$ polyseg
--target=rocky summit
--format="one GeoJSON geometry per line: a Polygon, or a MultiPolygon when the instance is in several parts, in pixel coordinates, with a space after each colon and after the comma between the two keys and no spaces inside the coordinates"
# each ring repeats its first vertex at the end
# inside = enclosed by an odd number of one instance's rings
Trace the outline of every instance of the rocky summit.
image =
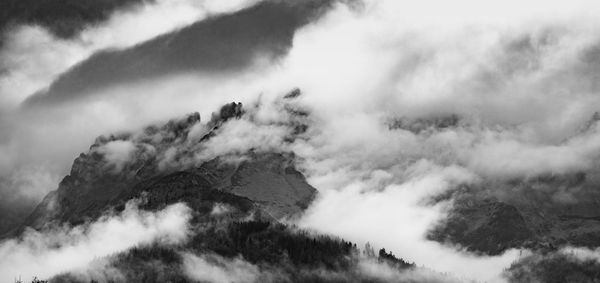
{"type": "Polygon", "coordinates": [[[163,206],[181,201],[203,201],[206,197],[221,199],[241,204],[246,212],[251,208],[270,219],[293,217],[308,207],[318,191],[307,183],[303,174],[295,168],[294,154],[290,152],[258,152],[251,149],[233,157],[218,156],[207,160],[195,160],[190,147],[198,148],[218,134],[218,129],[231,120],[240,119],[245,113],[241,103],[231,103],[223,106],[219,111],[212,114],[211,120],[202,125],[199,113],[194,113],[180,119],[173,120],[159,127],[153,126],[147,127],[141,134],[127,133],[98,138],[87,153],[83,153],[75,159],[69,175],[60,182],[58,189],[50,193],[27,219],[23,226],[39,229],[57,223],[79,224],[96,219],[108,210],[121,207],[130,199],[144,197],[149,200],[148,205],[156,208],[159,203],[163,206]],[[190,132],[202,127],[202,134],[193,138],[190,132]],[[110,152],[112,146],[124,146],[123,152],[110,152]],[[113,160],[115,154],[124,154],[126,159],[113,160]]]}
{"type": "MultiPolygon", "coordinates": [[[[184,204],[190,211],[189,227],[184,232],[188,239],[178,244],[170,244],[159,241],[137,246],[103,259],[112,272],[108,275],[97,271],[67,270],[61,274],[48,279],[51,282],[197,282],[186,268],[190,260],[211,263],[217,270],[233,263],[255,271],[243,278],[257,282],[382,282],[386,281],[359,268],[361,263],[375,264],[394,272],[413,270],[416,266],[382,249],[377,255],[368,244],[368,252],[363,255],[355,244],[341,239],[288,226],[282,220],[294,218],[304,211],[317,195],[317,190],[307,183],[305,176],[295,167],[296,157],[293,152],[275,151],[253,148],[240,152],[197,156],[199,150],[211,151],[208,143],[224,134],[223,129],[242,119],[252,120],[253,110],[244,108],[241,103],[229,103],[213,114],[208,122],[202,123],[199,113],[194,113],[159,126],[150,126],[138,133],[127,133],[98,137],[87,153],[83,153],[75,159],[69,175],[62,180],[56,190],[48,194],[21,226],[11,233],[19,235],[31,233],[32,229],[42,232],[71,227],[77,231],[85,231],[94,225],[122,213],[130,213],[132,205],[143,211],[161,212],[176,204],[184,204]]],[[[307,113],[287,104],[284,108],[293,116],[287,123],[278,123],[290,131],[287,141],[298,138],[308,126],[301,123],[297,116],[306,117],[307,113]]],[[[297,89],[282,99],[289,100],[301,95],[297,89]]]]}

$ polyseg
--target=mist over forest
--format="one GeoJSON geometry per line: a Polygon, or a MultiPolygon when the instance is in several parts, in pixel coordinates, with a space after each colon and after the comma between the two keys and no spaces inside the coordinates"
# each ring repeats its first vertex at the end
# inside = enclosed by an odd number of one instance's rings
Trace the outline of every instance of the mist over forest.
{"type": "Polygon", "coordinates": [[[0,3],[0,282],[598,282],[600,278],[600,98],[600,4],[590,0],[547,1],[399,0],[6,0],[0,3]]]}

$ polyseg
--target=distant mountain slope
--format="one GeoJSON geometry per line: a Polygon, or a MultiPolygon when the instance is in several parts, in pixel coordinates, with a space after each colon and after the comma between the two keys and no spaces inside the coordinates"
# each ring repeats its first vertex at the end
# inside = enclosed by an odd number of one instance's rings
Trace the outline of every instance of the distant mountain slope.
{"type": "MultiPolygon", "coordinates": [[[[223,135],[222,129],[243,119],[253,120],[253,110],[243,108],[240,102],[224,105],[207,123],[201,123],[199,114],[195,113],[159,126],[151,126],[138,133],[128,133],[107,137],[99,137],[87,153],[83,153],[74,161],[70,174],[61,181],[57,190],[47,196],[16,233],[21,233],[26,226],[41,230],[57,225],[64,227],[82,227],[112,212],[121,212],[133,201],[143,210],[157,211],[171,204],[184,203],[192,210],[187,241],[170,244],[161,242],[135,247],[100,260],[109,274],[92,265],[90,270],[72,270],[49,279],[50,282],[347,282],[444,282],[443,275],[428,271],[427,275],[404,280],[405,273],[417,272],[417,266],[381,249],[377,255],[368,244],[363,253],[355,244],[327,235],[320,235],[281,223],[278,219],[296,216],[309,206],[317,191],[307,183],[302,173],[294,167],[294,153],[250,149],[242,152],[226,153],[206,159],[198,159],[195,151],[210,150],[209,143],[223,135]],[[373,268],[386,270],[385,277],[375,272],[373,268]]],[[[301,93],[296,89],[293,96],[282,98],[282,111],[288,111],[291,120],[277,124],[288,131],[287,141],[299,139],[308,126],[301,122],[307,113],[287,103],[301,93]]]]}
{"type": "Polygon", "coordinates": [[[452,192],[454,206],[447,218],[431,231],[428,237],[433,240],[458,244],[470,250],[487,254],[499,254],[508,249],[521,247],[539,250],[554,250],[566,245],[594,248],[600,246],[600,193],[597,189],[599,184],[593,173],[589,175],[577,173],[573,174],[550,176],[524,180],[515,180],[508,183],[498,182],[491,182],[479,186],[463,187],[452,192]]]}

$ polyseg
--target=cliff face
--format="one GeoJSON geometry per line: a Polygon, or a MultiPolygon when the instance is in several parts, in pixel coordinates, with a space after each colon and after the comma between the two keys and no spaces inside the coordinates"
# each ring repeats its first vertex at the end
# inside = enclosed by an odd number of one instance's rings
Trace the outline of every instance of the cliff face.
{"type": "Polygon", "coordinates": [[[267,154],[251,154],[251,160],[242,162],[238,165],[232,166],[219,166],[218,160],[205,163],[199,168],[198,172],[209,172],[209,177],[216,188],[229,193],[247,198],[261,205],[272,217],[279,218],[293,216],[307,208],[317,192],[314,188],[307,184],[305,178],[293,165],[293,154],[269,153],[267,154]]]}
{"type": "MultiPolygon", "coordinates": [[[[244,152],[237,152],[223,156],[204,155],[198,157],[199,152],[211,150],[205,145],[220,135],[220,129],[233,121],[250,118],[240,103],[229,103],[213,114],[210,121],[201,124],[199,113],[193,113],[181,119],[170,121],[162,126],[150,126],[140,133],[127,133],[98,138],[87,153],[83,153],[74,161],[70,174],[61,181],[57,190],[50,193],[27,219],[21,228],[29,226],[38,229],[56,223],[67,223],[75,225],[97,218],[108,210],[122,208],[127,201],[134,198],[144,198],[151,209],[181,201],[191,204],[196,209],[205,210],[217,202],[223,202],[246,214],[251,214],[268,219],[280,219],[286,217],[293,217],[305,209],[313,199],[317,191],[307,183],[303,175],[294,166],[294,154],[289,152],[272,152],[250,148],[244,152]]],[[[297,122],[282,126],[293,135],[298,135],[297,122]]]]}
{"type": "MultiPolygon", "coordinates": [[[[210,152],[226,141],[227,129],[236,123],[253,121],[254,109],[244,109],[240,103],[229,103],[213,114],[210,121],[202,124],[197,113],[169,122],[162,126],[151,126],[138,133],[128,133],[98,138],[87,153],[81,154],[74,162],[70,173],[60,182],[58,189],[48,194],[22,226],[20,232],[27,227],[42,230],[47,227],[61,225],[83,227],[97,219],[126,209],[132,201],[143,211],[159,211],[169,205],[183,202],[190,210],[188,238],[179,244],[169,244],[158,241],[124,250],[103,259],[111,273],[118,273],[120,277],[110,282],[388,282],[362,269],[361,260],[399,273],[415,268],[415,265],[382,250],[376,255],[361,256],[357,245],[341,239],[302,230],[297,227],[289,227],[278,220],[296,216],[309,206],[317,192],[294,165],[296,156],[293,152],[266,147],[242,146],[240,150],[210,152]],[[209,267],[193,267],[234,273],[249,267],[252,271],[239,280],[197,278],[188,270],[190,260],[203,261],[209,267]],[[229,262],[240,263],[228,268],[229,262]]],[[[282,101],[281,108],[289,114],[288,120],[276,122],[279,134],[285,134],[276,142],[281,145],[302,137],[309,126],[302,122],[308,113],[282,101]]],[[[48,279],[52,282],[105,282],[102,272],[80,275],[81,270],[66,271],[48,279]]],[[[286,96],[285,100],[293,99],[300,94],[297,90],[286,96]]]]}

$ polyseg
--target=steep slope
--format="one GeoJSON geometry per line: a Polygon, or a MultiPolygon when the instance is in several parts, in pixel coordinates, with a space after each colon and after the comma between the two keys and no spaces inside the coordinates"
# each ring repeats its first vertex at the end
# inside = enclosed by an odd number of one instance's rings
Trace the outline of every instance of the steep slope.
{"type": "MultiPolygon", "coordinates": [[[[446,192],[432,198],[430,202],[450,201],[452,205],[447,217],[430,230],[427,236],[430,240],[461,246],[471,251],[491,255],[498,255],[511,248],[526,248],[538,251],[555,251],[565,246],[585,247],[594,249],[600,246],[600,172],[597,161],[592,165],[577,170],[558,173],[531,174],[526,176],[511,177],[488,175],[481,175],[479,180],[468,184],[461,184],[446,192]]],[[[400,129],[427,134],[463,123],[456,115],[446,119],[436,118],[411,120],[403,119],[390,120],[390,130],[400,129]]],[[[594,113],[574,134],[561,142],[565,143],[571,140],[597,134],[600,117],[599,113],[594,113]]]]}
{"type": "Polygon", "coordinates": [[[491,182],[477,186],[465,186],[453,191],[454,206],[447,218],[431,231],[428,237],[433,240],[458,244],[470,250],[487,254],[499,254],[510,248],[526,248],[546,250],[553,250],[566,245],[594,248],[600,246],[600,192],[597,191],[598,183],[594,174],[575,173],[561,176],[556,175],[523,180],[514,180],[510,182],[491,182]]]}
{"type": "Polygon", "coordinates": [[[585,259],[581,259],[571,255],[559,253],[550,253],[543,256],[537,255],[528,256],[512,264],[506,271],[507,278],[509,282],[541,282],[550,283],[573,282],[600,282],[600,263],[594,259],[590,258],[585,259]]]}
{"type": "Polygon", "coordinates": [[[483,252],[490,254],[499,254],[509,248],[523,246],[525,242],[534,238],[534,234],[529,229],[523,217],[515,207],[502,202],[485,201],[483,202],[457,205],[454,209],[451,216],[441,225],[437,227],[428,235],[430,239],[442,242],[458,243],[472,251],[483,252]]]}
{"type": "MultiPolygon", "coordinates": [[[[294,154],[282,152],[266,152],[250,150],[227,156],[210,157],[195,160],[194,149],[202,150],[210,140],[218,136],[220,128],[225,127],[229,121],[248,118],[240,103],[232,103],[224,106],[205,124],[201,123],[199,114],[193,113],[182,119],[171,121],[161,127],[147,127],[143,133],[133,134],[128,133],[109,137],[99,137],[88,153],[82,154],[74,161],[70,174],[61,181],[57,190],[49,194],[27,219],[22,227],[33,227],[37,229],[56,223],[80,224],[95,219],[109,209],[121,207],[130,199],[145,196],[151,208],[181,201],[200,205],[196,209],[202,209],[204,200],[221,200],[248,213],[252,208],[270,218],[292,217],[307,207],[317,191],[307,183],[303,175],[294,167],[294,154]],[[194,133],[203,128],[200,135],[194,133]]],[[[294,132],[294,124],[284,125],[294,132]]]]}
{"type": "MultiPolygon", "coordinates": [[[[152,126],[139,133],[128,133],[107,137],[99,137],[89,151],[80,155],[74,162],[70,174],[61,181],[57,190],[49,194],[22,226],[42,230],[55,225],[84,227],[97,219],[123,211],[133,201],[143,210],[157,211],[170,204],[185,203],[192,211],[185,242],[170,243],[158,241],[135,247],[101,259],[99,263],[86,269],[74,270],[49,278],[49,282],[349,282],[386,282],[391,281],[372,271],[375,267],[397,276],[400,282],[404,273],[416,271],[416,266],[382,249],[377,256],[372,249],[363,255],[355,244],[330,236],[317,234],[280,223],[278,219],[296,216],[308,206],[317,193],[306,181],[302,173],[294,166],[295,155],[291,152],[255,147],[225,151],[218,151],[218,155],[197,155],[214,150],[212,142],[219,144],[223,135],[227,135],[229,127],[244,120],[259,123],[255,108],[245,108],[239,103],[231,103],[224,106],[206,123],[201,123],[199,114],[195,113],[158,127],[152,126]]],[[[289,134],[280,143],[300,139],[308,126],[302,122],[308,114],[291,102],[301,93],[297,89],[279,101],[280,110],[290,115],[286,120],[275,123],[289,134]]],[[[434,276],[423,280],[429,282],[444,282],[434,276]]]]}
{"type": "Polygon", "coordinates": [[[62,274],[50,279],[49,282],[93,282],[91,280],[115,282],[391,282],[445,282],[442,276],[417,279],[403,279],[401,274],[416,271],[415,265],[398,258],[382,249],[378,255],[361,256],[356,245],[337,238],[320,235],[313,235],[305,231],[298,231],[284,225],[261,221],[246,221],[242,222],[230,222],[223,226],[213,225],[198,233],[184,245],[175,246],[153,245],[137,247],[110,257],[104,268],[111,271],[109,275],[100,272],[78,271],[62,274]],[[364,270],[360,262],[373,264],[398,276],[397,280],[390,280],[364,270]]]}
{"type": "Polygon", "coordinates": [[[220,189],[235,195],[246,197],[260,204],[272,215],[277,218],[294,215],[307,208],[317,191],[307,184],[304,177],[293,165],[293,156],[289,154],[273,153],[265,154],[251,154],[251,161],[244,161],[235,166],[221,166],[218,171],[218,160],[206,163],[198,169],[202,172],[212,172],[210,176],[213,183],[220,189]],[[216,176],[213,172],[218,172],[216,176]]]}

